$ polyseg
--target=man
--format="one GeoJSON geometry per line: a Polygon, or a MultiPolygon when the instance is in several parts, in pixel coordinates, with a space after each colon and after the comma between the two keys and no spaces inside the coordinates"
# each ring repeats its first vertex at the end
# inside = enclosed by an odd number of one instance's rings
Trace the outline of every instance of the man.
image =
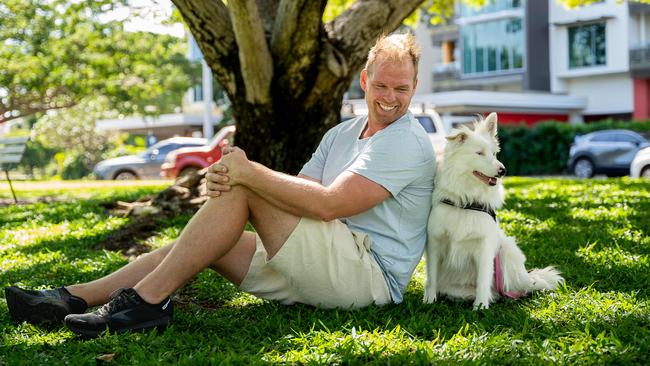
{"type": "Polygon", "coordinates": [[[107,330],[114,332],[167,326],[172,316],[171,294],[205,267],[211,267],[243,290],[263,298],[288,304],[299,302],[327,308],[350,308],[401,301],[403,292],[424,249],[427,219],[431,206],[435,157],[425,131],[407,110],[415,90],[419,52],[412,35],[392,35],[380,39],[370,51],[365,69],[361,73],[361,85],[366,94],[369,115],[344,122],[327,132],[316,151],[297,177],[276,172],[248,159],[240,148],[229,148],[219,162],[210,167],[206,184],[211,197],[190,221],[174,243],[143,256],[110,275],[88,283],[42,291],[32,291],[11,287],[4,289],[13,320],[56,323],[62,321],[75,333],[85,336],[97,336],[107,330]],[[248,220],[255,227],[256,233],[243,231],[248,220]],[[106,304],[94,312],[83,314],[87,307],[106,304]]]}

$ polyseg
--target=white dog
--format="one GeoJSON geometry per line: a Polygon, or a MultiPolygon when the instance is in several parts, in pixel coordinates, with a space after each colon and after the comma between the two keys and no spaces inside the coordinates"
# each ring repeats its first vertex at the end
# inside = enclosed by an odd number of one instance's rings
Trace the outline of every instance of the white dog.
{"type": "Polygon", "coordinates": [[[494,212],[504,202],[504,190],[500,178],[505,175],[505,166],[495,158],[499,148],[497,137],[497,113],[491,113],[488,117],[475,123],[474,130],[464,127],[454,129],[447,139],[443,160],[436,175],[432,209],[428,224],[428,241],[426,249],[427,267],[427,278],[423,300],[428,303],[436,302],[437,294],[443,294],[453,298],[474,299],[474,309],[486,308],[500,296],[517,298],[535,290],[552,290],[564,281],[556,269],[548,267],[527,272],[524,265],[525,257],[516,244],[514,238],[506,236],[500,228],[494,212]]]}

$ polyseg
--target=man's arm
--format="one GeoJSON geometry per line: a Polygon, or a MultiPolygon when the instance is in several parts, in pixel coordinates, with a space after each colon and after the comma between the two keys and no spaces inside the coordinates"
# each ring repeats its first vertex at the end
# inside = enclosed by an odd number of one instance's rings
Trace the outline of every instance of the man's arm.
{"type": "Polygon", "coordinates": [[[351,216],[367,210],[389,197],[390,193],[382,186],[360,175],[350,172],[344,172],[329,186],[324,186],[314,179],[304,176],[292,176],[274,171],[258,163],[248,161],[242,149],[234,148],[231,153],[225,154],[219,164],[212,165],[210,172],[222,174],[211,174],[208,179],[208,190],[212,192],[227,191],[226,186],[243,185],[278,207],[297,216],[315,218],[327,221],[337,218],[351,216]]]}

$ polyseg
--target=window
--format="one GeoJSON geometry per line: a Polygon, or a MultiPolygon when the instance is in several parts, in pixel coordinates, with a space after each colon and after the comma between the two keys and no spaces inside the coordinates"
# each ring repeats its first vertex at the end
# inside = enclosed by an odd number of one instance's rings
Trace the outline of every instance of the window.
{"type": "Polygon", "coordinates": [[[616,138],[614,134],[608,133],[604,133],[593,136],[591,139],[592,142],[611,142],[616,141],[616,138]]]}
{"type": "Polygon", "coordinates": [[[463,49],[463,75],[508,72],[523,69],[524,59],[524,36],[521,18],[508,18],[495,21],[484,22],[473,24],[463,27],[462,31],[463,49]]]}
{"type": "Polygon", "coordinates": [[[428,134],[429,133],[435,133],[436,131],[435,126],[432,119],[430,117],[424,116],[416,116],[416,118],[428,134]]]}
{"type": "Polygon", "coordinates": [[[615,136],[615,140],[621,142],[626,142],[634,144],[640,143],[641,141],[634,136],[629,134],[618,134],[615,136]]]}
{"type": "Polygon", "coordinates": [[[193,101],[196,102],[203,101],[203,93],[202,86],[200,85],[196,85],[192,87],[192,91],[193,101]]]}
{"type": "Polygon", "coordinates": [[[569,37],[569,68],[575,68],[588,67],[606,64],[606,28],[605,23],[597,23],[593,24],[571,27],[568,29],[569,37]]]}
{"type": "Polygon", "coordinates": [[[501,11],[520,8],[522,1],[520,0],[486,0],[483,6],[476,7],[469,5],[461,4],[460,12],[462,17],[468,17],[501,11]]]}

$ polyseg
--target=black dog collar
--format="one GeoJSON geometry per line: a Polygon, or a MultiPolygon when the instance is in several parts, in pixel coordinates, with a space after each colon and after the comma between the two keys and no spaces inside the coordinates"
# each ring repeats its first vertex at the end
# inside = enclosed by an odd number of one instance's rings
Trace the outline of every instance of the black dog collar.
{"type": "Polygon", "coordinates": [[[467,204],[463,206],[456,205],[454,202],[446,198],[444,198],[439,202],[459,208],[464,209],[468,209],[483,212],[489,214],[493,218],[496,223],[497,219],[495,211],[486,205],[480,204],[475,202],[467,204]]]}

